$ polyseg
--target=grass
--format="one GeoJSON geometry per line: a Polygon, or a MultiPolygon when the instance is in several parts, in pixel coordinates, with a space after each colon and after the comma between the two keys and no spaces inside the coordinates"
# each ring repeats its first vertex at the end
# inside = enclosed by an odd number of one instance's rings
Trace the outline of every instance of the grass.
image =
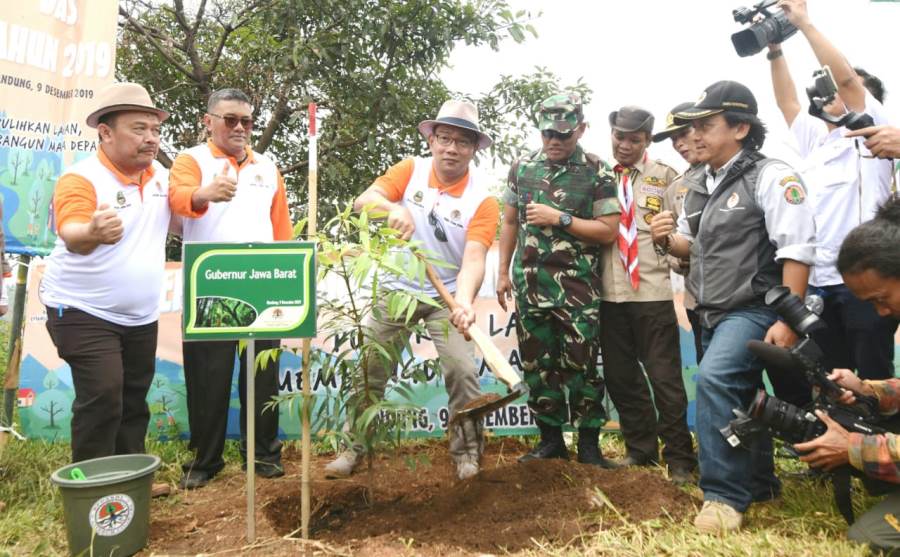
{"type": "MultiPolygon", "coordinates": [[[[608,524],[605,528],[583,533],[572,542],[549,545],[535,542],[535,549],[519,553],[528,557],[548,556],[557,557],[594,556],[636,557],[661,555],[672,556],[728,556],[851,557],[869,555],[866,549],[848,542],[845,537],[847,526],[834,508],[830,487],[803,479],[790,477],[785,479],[782,497],[776,502],[754,505],[746,517],[746,528],[739,533],[725,537],[699,535],[693,529],[690,516],[682,520],[660,519],[640,523],[608,524]]],[[[0,454],[0,502],[4,507],[0,512],[0,557],[27,555],[65,555],[67,551],[61,497],[49,478],[53,471],[69,462],[70,452],[68,444],[39,441],[10,441],[0,454]]],[[[187,445],[184,441],[165,442],[149,441],[148,451],[161,457],[163,462],[155,480],[176,484],[181,473],[180,463],[188,459],[187,445]]],[[[858,516],[877,501],[856,488],[854,502],[858,516]]],[[[604,435],[604,452],[622,454],[623,448],[616,435],[604,435]]],[[[804,468],[795,460],[780,457],[776,462],[780,472],[796,472],[804,468]]],[[[240,466],[236,442],[227,442],[225,459],[229,466],[240,466]]],[[[8,323],[0,321],[0,362],[5,361],[8,323]]],[[[412,548],[410,554],[415,555],[415,540],[404,540],[412,548]]],[[[178,497],[170,499],[171,504],[178,504],[178,497]]]]}

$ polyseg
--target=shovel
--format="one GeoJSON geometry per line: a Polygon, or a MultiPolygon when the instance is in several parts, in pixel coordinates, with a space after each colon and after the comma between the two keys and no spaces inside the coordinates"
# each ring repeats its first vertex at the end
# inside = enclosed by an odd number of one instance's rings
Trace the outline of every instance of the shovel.
{"type": "MultiPolygon", "coordinates": [[[[505,384],[510,391],[507,395],[497,398],[491,394],[482,395],[469,403],[461,410],[457,411],[451,418],[451,424],[467,417],[475,420],[498,409],[528,393],[528,387],[519,377],[487,335],[477,325],[473,324],[468,328],[468,335],[481,351],[485,362],[496,378],[505,384]]],[[[429,263],[425,262],[428,278],[450,310],[453,311],[458,305],[452,296],[429,263]]]]}

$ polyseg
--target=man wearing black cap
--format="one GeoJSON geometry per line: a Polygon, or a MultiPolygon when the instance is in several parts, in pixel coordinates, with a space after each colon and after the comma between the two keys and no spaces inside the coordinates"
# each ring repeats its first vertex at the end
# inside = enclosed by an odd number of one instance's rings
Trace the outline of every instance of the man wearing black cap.
{"type": "MultiPolygon", "coordinates": [[[[676,218],[682,214],[684,198],[688,190],[685,184],[685,178],[687,174],[695,172],[703,172],[703,165],[699,163],[693,149],[693,129],[689,122],[675,122],[675,114],[693,106],[693,101],[677,104],[669,113],[666,119],[666,128],[652,136],[652,142],[660,142],[666,139],[671,139],[672,146],[690,166],[684,173],[676,178],[667,190],[663,198],[663,208],[673,212],[676,218]]],[[[701,337],[701,327],[698,315],[695,310],[696,306],[696,299],[685,289],[683,293],[683,304],[693,333],[696,360],[698,364],[702,360],[703,352],[701,337]]],[[[666,256],[670,269],[683,277],[687,277],[689,269],[689,258],[678,258],[670,254],[666,256]]]]}
{"type": "Polygon", "coordinates": [[[650,220],[662,210],[665,192],[678,173],[670,167],[648,158],[646,149],[650,142],[654,119],[647,110],[628,105],[609,114],[619,204],[621,209],[616,242],[603,247],[601,260],[603,296],[600,313],[600,340],[605,379],[611,399],[617,408],[627,453],[622,465],[654,465],[659,459],[658,437],[664,440],[663,455],[673,480],[679,483],[689,482],[696,463],[691,436],[686,423],[687,398],[682,378],[678,330],[667,261],[655,253],[650,232],[650,220]],[[653,388],[652,401],[644,370],[653,388]]]}
{"type": "Polygon", "coordinates": [[[690,257],[688,288],[697,300],[706,352],[699,368],[697,391],[697,431],[699,446],[700,484],[705,502],[694,523],[702,533],[739,530],[744,512],[752,502],[772,499],[781,491],[774,470],[771,437],[760,435],[749,449],[731,447],[719,431],[733,418],[733,408],[746,408],[762,383],[762,365],[746,348],[747,341],[757,339],[788,347],[797,341],[797,336],[764,302],[764,294],[774,286],[785,285],[796,295],[804,296],[810,267],[815,255],[815,227],[805,188],[793,169],[781,161],[767,158],[759,152],[767,131],[757,116],[757,102],[748,88],[734,81],[720,81],[707,88],[693,107],[676,114],[676,119],[693,122],[695,155],[707,166],[705,174],[688,178],[683,213],[676,223],[671,211],[663,211],[650,223],[654,241],[676,257],[690,257]]]}

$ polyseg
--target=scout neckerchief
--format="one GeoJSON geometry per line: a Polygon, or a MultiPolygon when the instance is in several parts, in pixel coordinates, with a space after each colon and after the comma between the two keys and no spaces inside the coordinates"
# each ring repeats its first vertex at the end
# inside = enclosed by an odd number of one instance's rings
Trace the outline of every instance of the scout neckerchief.
{"type": "Polygon", "coordinates": [[[617,194],[621,209],[619,228],[617,238],[620,258],[622,262],[626,273],[629,277],[633,290],[637,290],[640,282],[637,231],[632,182],[635,169],[618,164],[614,168],[620,183],[617,194]]]}

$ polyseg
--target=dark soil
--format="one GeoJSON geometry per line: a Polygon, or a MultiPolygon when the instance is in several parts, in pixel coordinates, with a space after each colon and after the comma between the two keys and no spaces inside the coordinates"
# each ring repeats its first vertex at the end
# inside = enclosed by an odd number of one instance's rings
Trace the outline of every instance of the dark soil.
{"type": "MultiPolygon", "coordinates": [[[[363,463],[359,472],[347,480],[324,480],[322,469],[329,459],[321,456],[313,461],[311,537],[317,542],[305,546],[319,554],[342,554],[382,556],[408,553],[411,546],[416,555],[467,555],[535,548],[534,539],[564,544],[591,530],[620,521],[620,515],[630,521],[641,521],[668,515],[677,520],[694,508],[694,499],[664,479],[660,469],[624,469],[611,471],[567,461],[536,461],[521,465],[514,460],[528,448],[514,439],[488,442],[479,476],[459,482],[444,443],[430,443],[375,457],[371,474],[363,463]]],[[[229,468],[207,487],[153,502],[149,552],[167,554],[213,552],[246,546],[244,478],[240,470],[229,468]]],[[[296,555],[302,547],[298,541],[283,539],[297,537],[300,523],[300,461],[298,452],[285,452],[286,477],[273,480],[257,479],[256,533],[259,544],[248,552],[270,555],[296,555]]]]}

